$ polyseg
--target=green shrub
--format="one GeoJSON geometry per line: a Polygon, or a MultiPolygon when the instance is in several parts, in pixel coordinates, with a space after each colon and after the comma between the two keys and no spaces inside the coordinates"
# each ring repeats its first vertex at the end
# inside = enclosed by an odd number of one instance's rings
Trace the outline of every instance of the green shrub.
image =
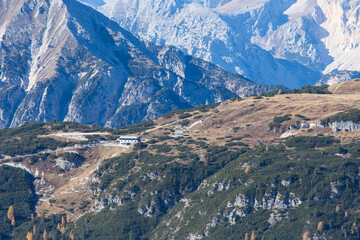
{"type": "Polygon", "coordinates": [[[327,137],[323,136],[297,136],[299,137],[292,136],[285,141],[286,146],[291,147],[295,147],[298,149],[310,149],[316,147],[326,147],[331,145],[336,142],[340,142],[335,140],[332,136],[327,137]]]}
{"type": "Polygon", "coordinates": [[[325,126],[329,126],[327,125],[334,122],[338,122],[345,121],[343,122],[349,121],[359,124],[360,122],[360,110],[358,109],[352,109],[350,110],[346,110],[348,111],[338,113],[333,116],[321,120],[321,125],[325,126]]]}
{"type": "Polygon", "coordinates": [[[179,119],[183,119],[193,116],[189,113],[185,113],[178,116],[179,119]]]}
{"type": "Polygon", "coordinates": [[[183,126],[187,126],[191,123],[190,122],[189,120],[184,120],[180,122],[180,125],[183,126]]]}
{"type": "Polygon", "coordinates": [[[270,130],[277,129],[281,127],[282,126],[281,123],[283,123],[283,122],[291,120],[291,116],[293,115],[290,114],[289,114],[282,116],[278,117],[274,117],[273,121],[271,123],[270,122],[268,126],[270,130]]]}

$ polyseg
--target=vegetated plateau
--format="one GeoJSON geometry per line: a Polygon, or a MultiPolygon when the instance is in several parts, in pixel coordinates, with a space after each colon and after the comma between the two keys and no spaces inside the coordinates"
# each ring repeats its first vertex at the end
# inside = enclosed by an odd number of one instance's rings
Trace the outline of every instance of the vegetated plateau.
{"type": "Polygon", "coordinates": [[[234,98],[224,102],[170,113],[148,122],[117,129],[113,129],[67,122],[54,122],[46,124],[32,124],[17,128],[0,130],[1,171],[0,184],[1,239],[10,239],[105,239],[245,239],[246,235],[255,239],[359,239],[359,190],[360,148],[358,130],[332,129],[326,123],[342,121],[358,124],[360,95],[343,90],[359,82],[352,81],[321,92],[309,87],[306,91],[283,94],[279,92],[270,96],[234,98]],[[116,139],[122,135],[140,135],[143,141],[130,148],[120,147],[116,139]],[[182,130],[183,137],[175,137],[175,130],[182,130]]]}

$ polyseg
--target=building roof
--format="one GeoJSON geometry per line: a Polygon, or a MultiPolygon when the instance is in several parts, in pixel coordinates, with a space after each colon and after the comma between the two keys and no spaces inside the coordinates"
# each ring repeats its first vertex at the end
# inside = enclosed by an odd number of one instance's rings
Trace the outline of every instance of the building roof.
{"type": "Polygon", "coordinates": [[[119,140],[138,140],[141,138],[138,136],[121,136],[120,135],[119,140]]]}

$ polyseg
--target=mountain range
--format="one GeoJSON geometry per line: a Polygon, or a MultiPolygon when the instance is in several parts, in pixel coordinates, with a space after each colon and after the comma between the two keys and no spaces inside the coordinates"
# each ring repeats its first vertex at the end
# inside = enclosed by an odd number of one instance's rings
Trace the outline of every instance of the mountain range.
{"type": "Polygon", "coordinates": [[[258,83],[275,84],[281,84],[290,88],[297,88],[309,84],[321,83],[333,84],[340,81],[349,80],[351,76],[359,77],[360,65],[359,59],[360,5],[360,0],[260,0],[131,0],[80,0],[92,6],[120,24],[124,28],[149,41],[158,44],[173,45],[189,54],[211,62],[231,72],[238,73],[258,83]]]}
{"type": "Polygon", "coordinates": [[[100,13],[74,0],[61,0],[45,1],[20,0],[12,1],[0,0],[0,127],[15,127],[31,122],[69,121],[113,127],[117,127],[152,119],[167,112],[178,109],[190,108],[209,103],[221,101],[233,97],[250,95],[279,88],[281,86],[265,86],[254,83],[237,74],[229,73],[210,63],[185,55],[182,51],[170,46],[156,46],[140,40],[100,13]]]}

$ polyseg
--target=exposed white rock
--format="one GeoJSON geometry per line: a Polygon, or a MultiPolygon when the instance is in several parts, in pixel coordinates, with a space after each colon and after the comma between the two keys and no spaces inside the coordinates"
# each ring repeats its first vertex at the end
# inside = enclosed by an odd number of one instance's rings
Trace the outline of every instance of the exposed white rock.
{"type": "MultiPolygon", "coordinates": [[[[167,112],[221,101],[237,96],[245,96],[275,89],[278,86],[262,86],[253,83],[236,74],[232,74],[207,62],[187,56],[181,50],[168,46],[155,46],[140,40],[117,24],[91,8],[73,0],[58,0],[48,1],[18,0],[10,1],[0,0],[0,37],[1,41],[0,56],[0,128],[19,126],[30,122],[69,121],[115,127],[137,123],[144,120],[149,120],[167,112]]],[[[200,3],[184,4],[185,10],[189,16],[203,8],[200,3]]],[[[202,17],[206,17],[211,11],[206,9],[194,24],[200,24],[202,17]]],[[[193,26],[185,24],[179,34],[186,32],[193,26]]],[[[222,20],[217,19],[213,24],[220,24],[222,20]]],[[[178,23],[182,26],[182,19],[177,19],[178,23]]],[[[216,33],[210,29],[209,36],[216,33]]],[[[172,4],[167,5],[171,11],[172,4]]],[[[177,33],[171,29],[170,34],[177,33]]],[[[133,2],[127,4],[132,6],[133,2]]]]}
{"type": "Polygon", "coordinates": [[[118,22],[126,29],[154,43],[174,45],[188,53],[217,64],[225,69],[242,74],[257,82],[266,83],[280,83],[290,87],[296,87],[310,83],[314,84],[320,77],[320,73],[327,74],[336,69],[351,71],[360,71],[360,61],[358,56],[360,52],[359,39],[360,25],[359,16],[360,0],[212,0],[139,0],[135,1],[123,0],[106,0],[97,2],[82,0],[118,22]]]}

